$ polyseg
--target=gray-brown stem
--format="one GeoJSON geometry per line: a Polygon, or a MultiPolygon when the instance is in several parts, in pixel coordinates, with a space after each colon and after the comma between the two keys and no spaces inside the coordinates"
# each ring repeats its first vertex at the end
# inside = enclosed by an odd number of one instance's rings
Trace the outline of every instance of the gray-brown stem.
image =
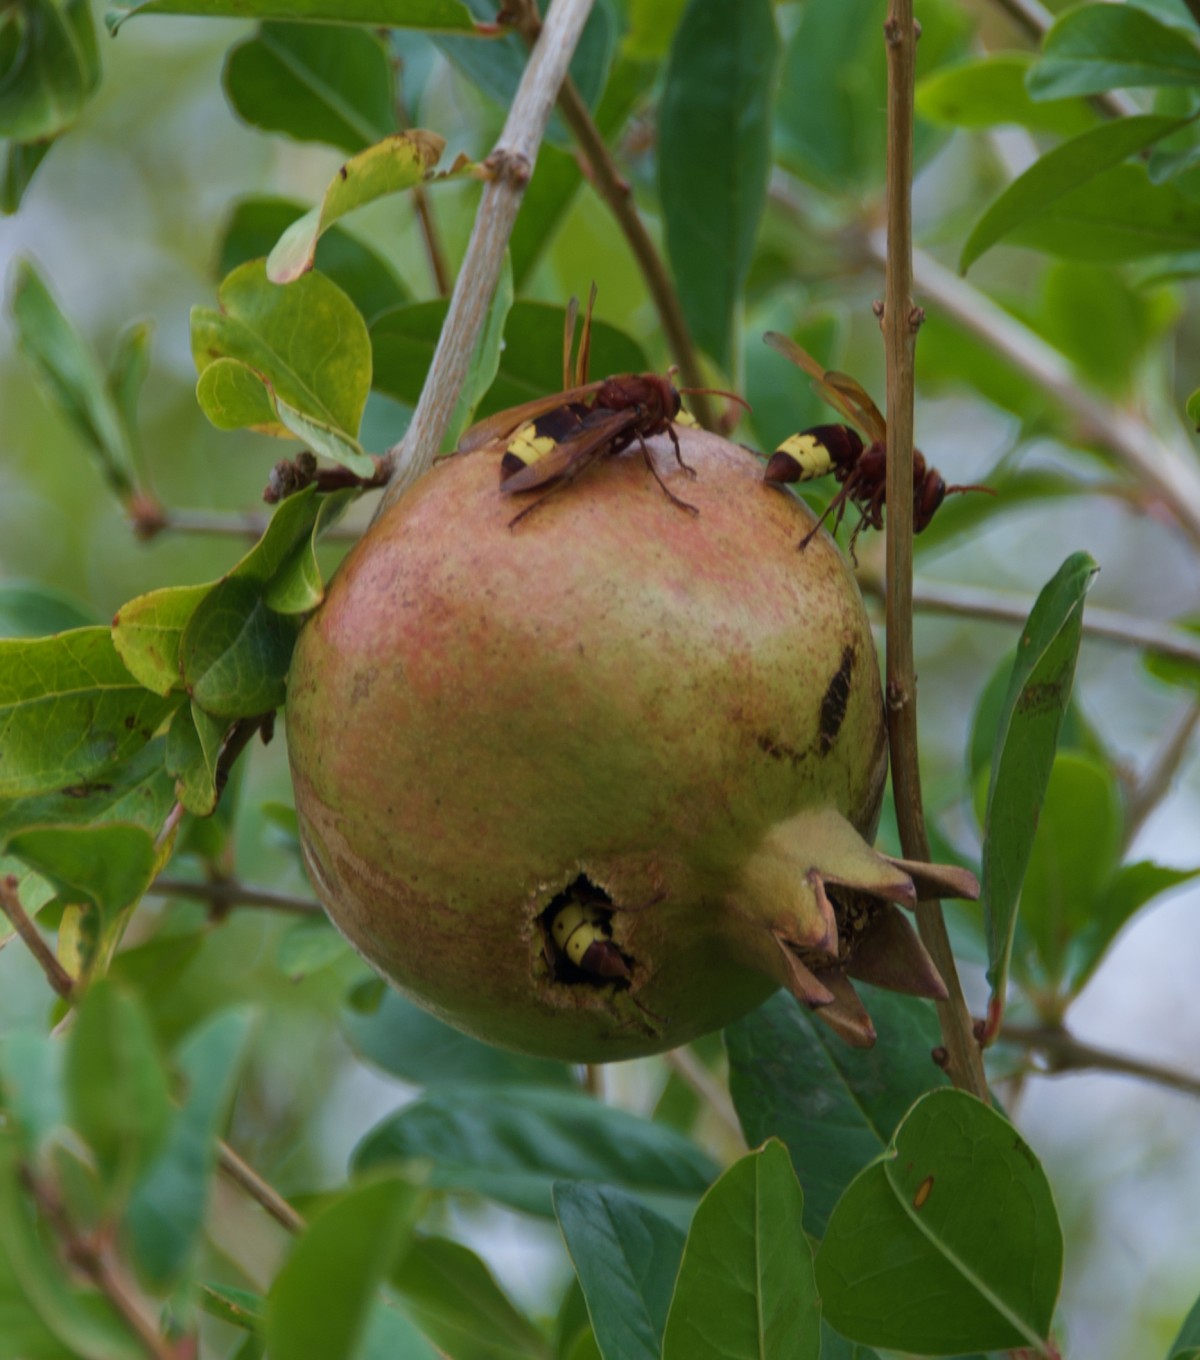
{"type": "Polygon", "coordinates": [[[449,310],[412,422],[402,443],[388,452],[392,475],[379,506],[381,514],[430,466],[438,453],[465,379],[497,281],[515,220],[548,121],[593,0],[553,0],[541,35],[532,52],[498,143],[487,163],[492,175],[483,190],[469,245],[452,295],[449,310]]]}

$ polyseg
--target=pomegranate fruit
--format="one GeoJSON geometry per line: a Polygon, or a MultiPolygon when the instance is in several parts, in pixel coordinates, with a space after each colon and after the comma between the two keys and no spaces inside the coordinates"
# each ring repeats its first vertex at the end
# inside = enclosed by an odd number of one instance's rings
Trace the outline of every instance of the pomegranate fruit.
{"type": "Polygon", "coordinates": [[[637,449],[603,460],[510,529],[519,502],[499,493],[498,455],[466,454],[441,462],[370,528],[342,565],[298,641],[287,696],[288,744],[305,859],[316,891],[347,939],[396,986],[449,1022],[495,1044],[574,1061],[607,1061],[663,1050],[733,1021],[784,985],[855,1044],[875,1038],[850,977],[931,996],[944,995],[942,981],[896,903],[912,905],[919,889],[971,892],[970,875],[890,860],[871,849],[886,775],[886,741],[878,665],[863,602],[841,552],[825,534],[796,551],[813,518],[799,500],[763,484],[761,463],[744,449],[697,429],[679,429],[689,480],[664,437],[650,443],[659,468],[700,512],[685,514],[656,485],[637,449]]]}

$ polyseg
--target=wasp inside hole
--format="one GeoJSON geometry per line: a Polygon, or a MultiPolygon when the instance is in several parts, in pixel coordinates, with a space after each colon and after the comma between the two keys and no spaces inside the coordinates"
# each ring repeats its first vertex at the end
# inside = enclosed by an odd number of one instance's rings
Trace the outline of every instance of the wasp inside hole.
{"type": "Polygon", "coordinates": [[[614,943],[611,923],[613,915],[612,902],[608,895],[582,875],[567,888],[557,895],[541,915],[547,939],[546,956],[558,982],[628,985],[632,975],[632,963],[614,943]]]}

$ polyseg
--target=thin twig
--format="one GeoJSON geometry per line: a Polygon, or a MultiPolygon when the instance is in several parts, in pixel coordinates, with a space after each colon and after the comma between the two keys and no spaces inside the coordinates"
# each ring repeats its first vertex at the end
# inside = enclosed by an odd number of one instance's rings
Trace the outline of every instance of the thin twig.
{"type": "MultiPolygon", "coordinates": [[[[194,510],[171,510],[163,512],[161,520],[153,536],[166,532],[222,537],[232,537],[254,541],[261,538],[269,522],[269,516],[253,513],[194,510]]],[[[322,540],[335,540],[354,541],[361,536],[361,531],[341,525],[335,525],[323,531],[322,540]]]]}
{"type": "Polygon", "coordinates": [[[0,907],[41,968],[52,988],[61,998],[70,999],[74,989],[74,982],[45,941],[41,933],[26,912],[20,900],[18,879],[11,874],[0,879],[0,907]]]}
{"type": "Polygon", "coordinates": [[[107,1299],[146,1353],[154,1360],[181,1360],[195,1355],[194,1343],[190,1339],[175,1345],[163,1336],[148,1312],[133,1281],[114,1252],[110,1232],[84,1233],[74,1225],[64,1203],[53,1186],[25,1170],[22,1179],[41,1215],[59,1240],[68,1259],[107,1299]]]}
{"type": "MultiPolygon", "coordinates": [[[[254,716],[239,719],[230,726],[223,740],[214,771],[215,800],[219,802],[228,781],[233,765],[257,732],[261,732],[264,746],[271,740],[274,730],[275,710],[254,716]]],[[[155,846],[159,849],[167,845],[181,822],[187,810],[181,799],[173,805],[156,837],[155,846]]]]}
{"type": "Polygon", "coordinates": [[[1005,12],[1028,39],[1036,44],[1053,21],[1054,16],[1036,0],[992,0],[996,7],[1005,12]]]}
{"type": "MultiPolygon", "coordinates": [[[[1142,648],[1152,653],[1200,665],[1200,633],[1192,633],[1164,622],[1088,604],[1081,627],[1086,636],[1129,646],[1142,648]]],[[[975,586],[959,585],[944,582],[916,581],[913,588],[913,606],[919,611],[989,621],[1024,624],[1033,606],[1032,598],[975,586]]],[[[883,598],[884,588],[881,578],[864,572],[858,578],[862,592],[883,598]]]]}
{"type": "Polygon", "coordinates": [[[433,217],[430,197],[421,184],[413,186],[411,193],[436,290],[439,296],[449,296],[452,283],[444,251],[433,217]]]}
{"type": "Polygon", "coordinates": [[[1055,1075],[1068,1072],[1101,1071],[1136,1077],[1200,1098],[1200,1078],[1162,1065],[1129,1057],[1080,1041],[1062,1026],[1024,1026],[1005,1024],[999,1037],[1000,1041],[1015,1044],[1043,1056],[1047,1064],[1044,1074],[1055,1075]]]}
{"type": "Polygon", "coordinates": [[[1124,844],[1127,849],[1149,816],[1167,794],[1187,754],[1192,738],[1200,724],[1200,702],[1191,702],[1170,730],[1166,733],[1149,765],[1127,796],[1125,806],[1124,844]]]}
{"type": "MultiPolygon", "coordinates": [[[[603,136],[569,75],[563,82],[558,99],[558,107],[587,162],[590,181],[615,218],[638,265],[685,385],[692,388],[703,387],[705,379],[680,302],[663,260],[636,207],[630,185],[619,172],[603,136]]],[[[533,3],[524,3],[516,26],[529,43],[534,43],[541,29],[541,20],[533,3]]],[[[704,393],[693,393],[688,402],[701,426],[713,427],[712,404],[704,393]]]]}
{"type": "Polygon", "coordinates": [[[218,755],[214,772],[214,782],[217,800],[222,796],[234,764],[256,734],[260,734],[264,745],[269,743],[274,733],[275,711],[270,710],[262,714],[238,719],[226,736],[218,755]]]}
{"type": "Polygon", "coordinates": [[[745,1136],[732,1101],[727,1091],[690,1048],[677,1048],[666,1052],[663,1056],[666,1063],[716,1116],[732,1136],[738,1146],[745,1147],[745,1136]]]}
{"type": "MultiPolygon", "coordinates": [[[[451,280],[443,246],[437,229],[430,198],[423,185],[417,184],[411,189],[412,199],[438,296],[448,296],[451,288],[451,280]]],[[[412,120],[403,92],[403,63],[397,54],[393,59],[396,83],[396,93],[395,106],[397,125],[402,130],[412,128],[412,120]]]]}
{"type": "MultiPolygon", "coordinates": [[[[912,0],[891,0],[884,30],[888,71],[887,230],[885,301],[882,320],[887,359],[887,562],[886,695],[893,792],[901,843],[907,859],[930,860],[920,780],[912,622],[914,362],[916,334],[923,316],[913,302],[911,190],[913,159],[913,91],[918,31],[914,23],[912,0]]],[[[917,904],[918,931],[946,985],[949,997],[937,1003],[949,1074],[955,1085],[987,1102],[988,1091],[979,1048],[960,983],[940,903],[932,899],[917,904]]]]}
{"type": "Polygon", "coordinates": [[[492,177],[484,187],[470,240],[421,396],[404,440],[387,453],[392,475],[376,513],[386,511],[412,482],[430,467],[439,450],[459,395],[498,280],[505,251],[545,128],[593,0],[552,0],[542,35],[533,49],[496,148],[485,163],[492,177]]]}
{"type": "Polygon", "coordinates": [[[218,1166],[241,1189],[258,1203],[289,1232],[296,1235],[302,1234],[306,1227],[306,1220],[224,1140],[217,1140],[218,1166]]]}
{"type": "MultiPolygon", "coordinates": [[[[1129,472],[1154,494],[1165,512],[1172,515],[1193,541],[1200,546],[1200,472],[1192,449],[1180,439],[1168,443],[1148,423],[1129,410],[1109,402],[1092,392],[1065,356],[980,291],[919,250],[914,253],[914,282],[926,303],[936,303],[940,310],[1031,378],[1050,397],[1077,420],[1085,437],[1116,456],[1129,472]]],[[[880,266],[887,261],[887,236],[876,231],[867,237],[868,252],[880,266]]]]}
{"type": "Polygon", "coordinates": [[[255,907],[302,915],[323,916],[323,909],[317,901],[242,884],[239,880],[218,878],[200,881],[183,880],[164,876],[155,879],[147,890],[148,893],[166,897],[182,897],[208,902],[221,914],[237,906],[255,907]]]}

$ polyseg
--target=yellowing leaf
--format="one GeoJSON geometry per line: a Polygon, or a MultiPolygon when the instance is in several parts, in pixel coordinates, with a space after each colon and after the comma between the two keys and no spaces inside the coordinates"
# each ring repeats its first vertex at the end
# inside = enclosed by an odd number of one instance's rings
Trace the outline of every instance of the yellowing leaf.
{"type": "Polygon", "coordinates": [[[320,203],[288,228],[267,259],[267,276],[276,284],[290,283],[312,268],[317,242],[324,231],[342,216],[378,198],[401,191],[421,182],[440,158],[445,142],[439,135],[418,129],[392,135],[354,156],[344,163],[327,189],[320,203]]]}

